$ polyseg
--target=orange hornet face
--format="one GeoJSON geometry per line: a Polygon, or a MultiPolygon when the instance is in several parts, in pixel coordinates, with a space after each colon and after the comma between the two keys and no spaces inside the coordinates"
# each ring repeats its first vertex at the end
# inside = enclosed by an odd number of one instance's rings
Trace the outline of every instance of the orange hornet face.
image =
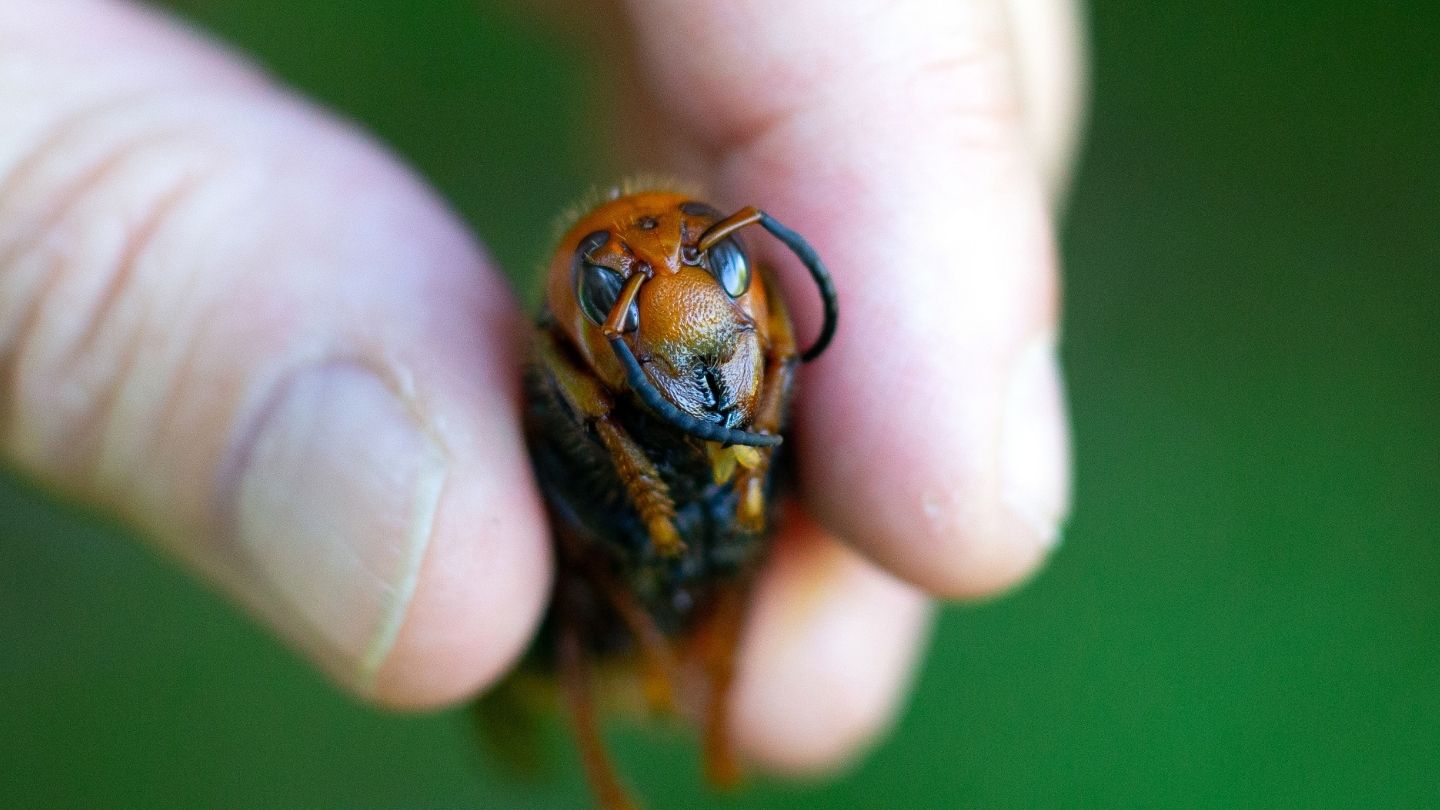
{"type": "Polygon", "coordinates": [[[768,310],[765,290],[736,234],[727,236],[701,250],[697,247],[702,234],[722,217],[717,210],[676,192],[648,192],[610,200],[583,217],[565,234],[550,269],[547,297],[551,312],[590,366],[613,391],[626,386],[626,373],[602,330],[628,283],[637,273],[645,277],[619,324],[621,336],[649,383],[685,415],[720,427],[743,430],[754,419],[763,378],[768,310]]]}

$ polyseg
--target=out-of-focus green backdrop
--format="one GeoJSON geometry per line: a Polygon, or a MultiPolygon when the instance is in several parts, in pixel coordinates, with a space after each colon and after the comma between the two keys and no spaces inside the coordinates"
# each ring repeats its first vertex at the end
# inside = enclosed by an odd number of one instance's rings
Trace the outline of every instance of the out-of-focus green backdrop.
{"type": "MultiPolygon", "coordinates": [[[[1094,96],[1088,136],[1062,237],[1067,283],[1065,346],[1077,439],[1078,506],[1064,546],[1048,570],[1021,593],[988,605],[947,608],[912,702],[892,737],[851,774],[817,785],[760,780],[736,802],[698,794],[694,747],[682,736],[619,731],[622,765],[654,807],[1414,807],[1440,804],[1440,432],[1440,43],[1440,4],[1384,11],[1342,0],[1273,5],[1239,0],[1190,5],[1104,1],[1092,6],[1094,96]]],[[[226,605],[122,535],[10,482],[0,484],[0,807],[576,807],[585,794],[569,750],[557,736],[560,771],[534,786],[508,782],[475,755],[458,716],[390,717],[352,705],[226,605]]],[[[186,0],[182,12],[261,61],[282,79],[361,122],[425,172],[484,235],[505,266],[525,270],[544,249],[550,215],[598,176],[586,124],[585,50],[515,16],[468,1],[324,3],[319,0],[186,0]]]]}

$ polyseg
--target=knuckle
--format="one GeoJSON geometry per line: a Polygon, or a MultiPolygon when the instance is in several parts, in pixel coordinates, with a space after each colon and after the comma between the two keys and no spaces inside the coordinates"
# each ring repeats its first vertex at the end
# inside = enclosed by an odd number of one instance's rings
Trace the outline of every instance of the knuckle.
{"type": "Polygon", "coordinates": [[[0,284],[0,426],[21,461],[92,485],[107,453],[118,452],[126,463],[137,460],[115,442],[131,442],[137,433],[153,426],[134,423],[136,413],[152,413],[179,369],[183,331],[155,313],[176,311],[188,286],[182,279],[156,277],[185,271],[182,263],[164,260],[176,228],[215,175],[219,151],[203,130],[137,125],[132,109],[111,105],[74,114],[31,147],[0,185],[0,284]]]}
{"type": "Polygon", "coordinates": [[[826,143],[850,140],[874,150],[894,143],[912,151],[916,143],[943,142],[950,151],[1004,152],[1014,150],[1023,132],[1023,113],[1010,56],[1010,42],[1003,16],[994,3],[964,3],[942,8],[914,8],[906,15],[878,3],[864,25],[822,23],[818,34],[811,19],[793,21],[806,34],[752,54],[746,67],[752,81],[726,82],[702,76],[695,81],[715,84],[700,95],[710,103],[701,108],[685,97],[679,99],[715,150],[723,155],[762,142],[770,147],[777,137],[816,139],[826,143]],[[744,89],[756,86],[768,88],[760,97],[744,89]]]}

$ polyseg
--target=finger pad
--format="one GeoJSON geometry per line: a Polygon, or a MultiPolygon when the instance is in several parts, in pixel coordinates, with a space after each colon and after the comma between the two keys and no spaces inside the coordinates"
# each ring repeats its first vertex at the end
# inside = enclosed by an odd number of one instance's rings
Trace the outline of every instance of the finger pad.
{"type": "Polygon", "coordinates": [[[912,671],[928,626],[928,601],[915,590],[884,573],[822,533],[814,524],[791,522],[773,563],[761,582],[742,646],[735,710],[736,738],[748,755],[772,770],[795,775],[821,772],[838,767],[854,757],[891,722],[912,671]]]}

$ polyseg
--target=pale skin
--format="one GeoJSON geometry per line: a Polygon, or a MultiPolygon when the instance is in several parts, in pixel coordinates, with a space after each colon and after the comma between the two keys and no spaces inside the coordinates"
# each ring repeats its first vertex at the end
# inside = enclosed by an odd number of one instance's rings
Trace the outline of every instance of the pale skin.
{"type": "MultiPolygon", "coordinates": [[[[527,324],[488,255],[432,192],[374,143],[268,81],[240,59],[146,9],[118,0],[12,0],[0,5],[0,460],[71,498],[112,512],[234,599],[354,694],[387,707],[426,708],[465,699],[505,674],[528,643],[548,597],[552,564],[548,531],[520,434],[519,373],[527,324]]],[[[700,179],[718,206],[760,205],[806,237],[827,259],[842,303],[842,327],[826,356],[798,372],[792,445],[798,461],[800,505],[781,525],[778,552],[760,580],[738,662],[731,729],[745,758],[787,774],[821,771],[851,759],[890,723],[925,643],[931,599],[985,597],[1021,582],[1051,553],[1069,504],[1068,439],[1054,347],[1058,303],[1052,217],[1070,158],[1081,76],[1075,10],[1062,0],[909,3],[632,0],[616,21],[640,67],[625,102],[652,122],[626,159],[700,179]]],[[[816,302],[801,271],[782,278],[802,345],[818,326],[816,302]]]]}

